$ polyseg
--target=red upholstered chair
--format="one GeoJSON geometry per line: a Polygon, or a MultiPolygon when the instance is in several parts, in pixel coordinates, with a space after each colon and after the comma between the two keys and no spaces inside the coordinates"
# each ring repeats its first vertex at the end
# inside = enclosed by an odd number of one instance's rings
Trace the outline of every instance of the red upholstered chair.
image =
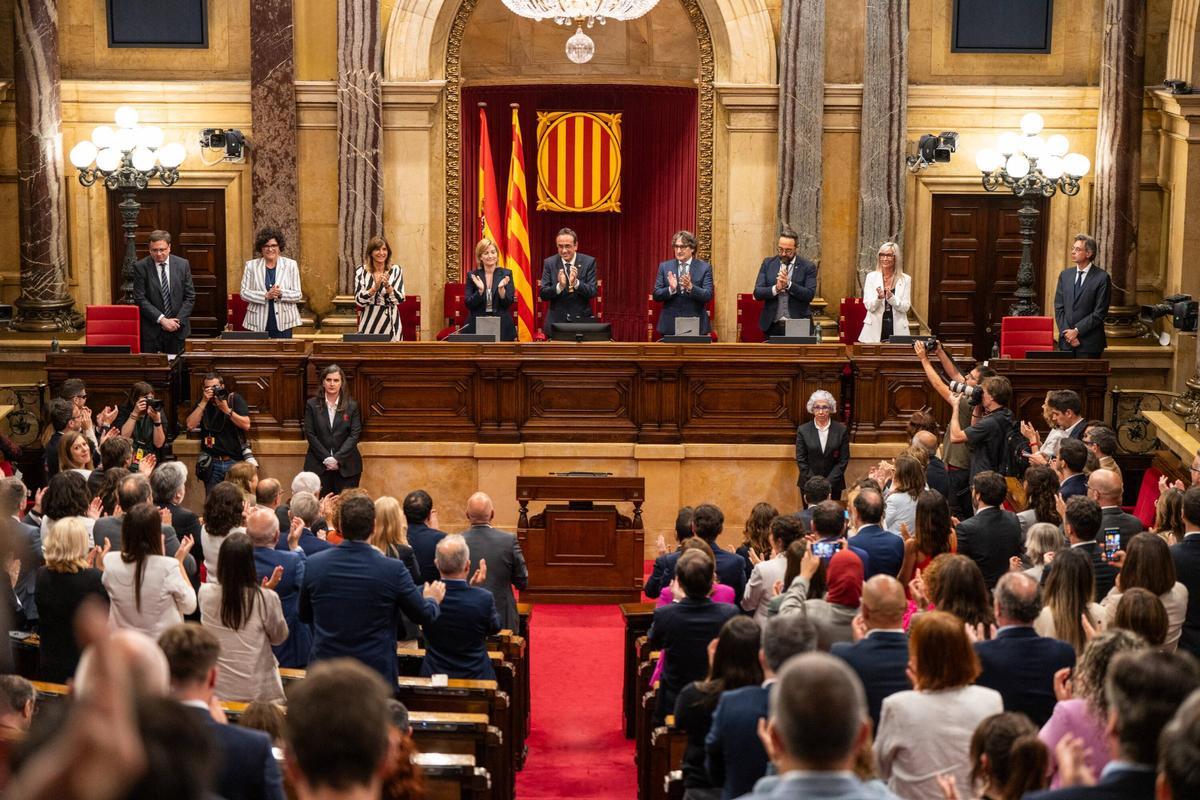
{"type": "MultiPolygon", "coordinates": [[[[656,331],[662,308],[662,304],[654,301],[652,293],[647,298],[646,325],[646,341],[653,342],[658,341],[662,336],[656,331]]],[[[715,292],[713,298],[706,306],[706,311],[709,317],[710,325],[710,337],[713,342],[718,341],[715,317],[715,292]]]]}
{"type": "Polygon", "coordinates": [[[240,294],[229,294],[227,300],[227,321],[226,330],[238,332],[247,330],[244,326],[244,321],[248,308],[248,303],[242,298],[240,294]]]}
{"type": "Polygon", "coordinates": [[[1025,359],[1027,351],[1047,352],[1054,349],[1053,321],[1051,317],[1006,316],[1002,320],[1000,346],[1000,355],[1004,358],[1025,359]]]}
{"type": "Polygon", "coordinates": [[[1151,529],[1156,515],[1156,504],[1159,497],[1158,482],[1162,474],[1157,468],[1152,466],[1146,469],[1140,486],[1136,504],[1133,509],[1129,512],[1140,519],[1147,530],[1151,529]]]}
{"type": "MultiPolygon", "coordinates": [[[[549,305],[548,301],[543,300],[535,292],[534,304],[535,308],[535,322],[534,341],[546,341],[545,326],[549,305]]],[[[603,280],[597,279],[597,293],[592,302],[593,312],[596,321],[603,322],[603,280]]]]}
{"type": "Polygon", "coordinates": [[[759,325],[759,318],[762,312],[763,302],[754,298],[753,294],[737,294],[737,338],[739,342],[754,343],[760,343],[765,341],[765,337],[759,325]]]}
{"type": "Polygon", "coordinates": [[[440,341],[445,339],[449,335],[456,332],[461,326],[465,325],[468,318],[468,314],[465,304],[465,285],[461,283],[449,283],[444,286],[444,301],[443,305],[445,317],[445,327],[436,334],[436,339],[440,341]]]}
{"type": "Polygon", "coordinates": [[[402,328],[402,341],[419,341],[421,328],[421,299],[419,295],[408,295],[398,307],[402,328]]]}
{"type": "Polygon", "coordinates": [[[852,344],[858,341],[865,319],[866,309],[860,297],[850,297],[841,299],[839,314],[839,341],[843,344],[852,344]]]}
{"type": "Polygon", "coordinates": [[[129,346],[134,354],[140,353],[140,311],[136,305],[87,305],[86,310],[86,331],[85,344],[91,346],[129,346]]]}

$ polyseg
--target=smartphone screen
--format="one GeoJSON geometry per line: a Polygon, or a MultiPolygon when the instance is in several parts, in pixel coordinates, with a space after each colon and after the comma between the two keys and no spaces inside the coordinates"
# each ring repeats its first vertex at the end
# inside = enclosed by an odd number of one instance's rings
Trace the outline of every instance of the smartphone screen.
{"type": "Polygon", "coordinates": [[[843,544],[841,540],[820,540],[813,543],[813,554],[822,559],[830,559],[837,551],[841,549],[843,544]]]}
{"type": "Polygon", "coordinates": [[[1104,556],[1107,561],[1112,561],[1116,553],[1120,548],[1120,533],[1119,528],[1106,528],[1104,531],[1104,556]]]}

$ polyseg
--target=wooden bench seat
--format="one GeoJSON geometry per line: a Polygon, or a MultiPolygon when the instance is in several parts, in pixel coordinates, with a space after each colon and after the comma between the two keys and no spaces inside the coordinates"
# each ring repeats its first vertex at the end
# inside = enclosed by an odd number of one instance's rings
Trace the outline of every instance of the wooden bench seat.
{"type": "Polygon", "coordinates": [[[476,766],[474,756],[465,754],[418,753],[413,756],[413,762],[420,767],[424,775],[428,800],[484,800],[490,796],[490,778],[485,768],[476,766]]]}
{"type": "Polygon", "coordinates": [[[414,742],[419,751],[426,753],[464,754],[474,756],[476,764],[484,764],[492,777],[490,797],[494,800],[511,800],[513,793],[509,765],[510,754],[504,744],[500,730],[490,723],[487,714],[417,711],[410,711],[409,717],[414,742]]]}

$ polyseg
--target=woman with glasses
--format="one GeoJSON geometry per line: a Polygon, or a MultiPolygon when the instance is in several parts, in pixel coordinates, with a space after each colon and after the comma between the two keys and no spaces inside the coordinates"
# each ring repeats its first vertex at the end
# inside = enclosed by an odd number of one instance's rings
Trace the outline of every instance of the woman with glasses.
{"type": "Polygon", "coordinates": [[[911,278],[901,270],[898,245],[892,242],[886,242],[880,246],[877,257],[877,268],[868,274],[864,280],[863,299],[867,312],[859,338],[859,342],[870,343],[886,342],[892,335],[903,336],[909,335],[907,314],[911,305],[911,278]]]}
{"type": "Polygon", "coordinates": [[[241,298],[248,304],[243,326],[246,330],[267,333],[270,338],[292,338],[292,329],[302,325],[299,310],[302,294],[298,265],[295,261],[282,255],[285,244],[284,236],[277,228],[267,227],[259,231],[255,243],[255,250],[261,257],[245,262],[240,291],[241,298]]]}
{"type": "Polygon", "coordinates": [[[801,487],[813,476],[819,475],[828,479],[831,485],[831,498],[839,499],[845,488],[844,474],[850,458],[848,431],[844,424],[833,419],[836,409],[836,401],[832,394],[824,390],[818,390],[810,396],[806,407],[813,419],[799,426],[796,438],[796,457],[799,473],[797,485],[801,487]]]}

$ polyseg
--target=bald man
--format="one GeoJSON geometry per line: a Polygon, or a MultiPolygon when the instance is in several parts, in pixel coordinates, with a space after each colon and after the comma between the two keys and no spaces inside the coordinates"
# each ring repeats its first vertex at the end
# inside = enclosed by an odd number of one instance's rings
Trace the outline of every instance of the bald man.
{"type": "Polygon", "coordinates": [[[929,457],[926,473],[926,482],[929,488],[936,490],[945,497],[949,498],[949,479],[946,465],[937,453],[939,442],[938,438],[933,432],[926,430],[920,430],[913,436],[912,444],[925,450],[929,457]]]}
{"type": "Polygon", "coordinates": [[[1087,485],[1088,496],[1095,500],[1101,507],[1101,538],[1108,530],[1117,529],[1120,535],[1120,549],[1125,550],[1133,537],[1145,529],[1139,518],[1122,510],[1121,505],[1123,486],[1121,476],[1115,472],[1107,469],[1097,469],[1088,476],[1087,485]]]}
{"type": "Polygon", "coordinates": [[[519,624],[513,587],[523,591],[528,585],[528,573],[524,557],[516,536],[491,526],[494,515],[494,506],[490,496],[478,491],[467,500],[466,515],[471,527],[463,533],[472,558],[478,567],[486,567],[486,577],[481,586],[492,593],[503,628],[516,631],[519,624]]]}
{"type": "MultiPolygon", "coordinates": [[[[132,684],[142,693],[154,696],[167,696],[170,691],[170,676],[167,658],[154,639],[139,631],[128,629],[119,629],[109,635],[109,644],[120,657],[132,679],[132,684]]],[[[85,699],[92,691],[97,679],[98,666],[95,662],[95,647],[89,647],[82,653],[73,681],[73,695],[85,699]]]]}
{"type": "Polygon", "coordinates": [[[300,542],[305,522],[299,517],[293,517],[286,535],[281,536],[277,515],[270,508],[256,507],[246,519],[246,531],[254,545],[254,557],[257,576],[261,580],[270,578],[276,568],[282,568],[283,574],[275,589],[279,597],[289,632],[288,638],[281,644],[272,648],[280,667],[302,669],[307,668],[312,648],[312,632],[310,626],[299,620],[299,596],[306,570],[306,554],[300,542]]]}
{"type": "Polygon", "coordinates": [[[903,618],[907,605],[907,599],[903,585],[896,578],[886,575],[876,575],[864,584],[859,613],[854,622],[853,629],[856,642],[835,642],[830,652],[848,663],[858,675],[866,690],[869,714],[877,727],[883,700],[892,694],[912,688],[906,673],[908,662],[908,637],[903,628],[903,618]]]}

